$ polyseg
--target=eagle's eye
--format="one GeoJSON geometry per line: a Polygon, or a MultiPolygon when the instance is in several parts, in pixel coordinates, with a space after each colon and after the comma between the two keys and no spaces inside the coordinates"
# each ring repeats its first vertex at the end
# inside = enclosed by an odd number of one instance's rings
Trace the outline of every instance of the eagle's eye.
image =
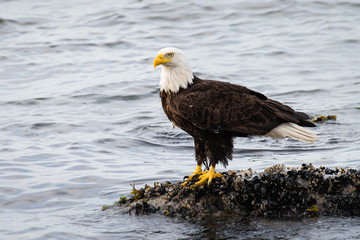
{"type": "Polygon", "coordinates": [[[167,54],[166,53],[167,58],[171,58],[175,55],[173,54],[175,53],[171,52],[167,54]]]}

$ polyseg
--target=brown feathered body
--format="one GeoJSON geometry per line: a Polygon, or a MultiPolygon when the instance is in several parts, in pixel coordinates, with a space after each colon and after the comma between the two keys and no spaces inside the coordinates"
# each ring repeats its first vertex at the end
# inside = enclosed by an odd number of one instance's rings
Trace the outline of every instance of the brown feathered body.
{"type": "Polygon", "coordinates": [[[166,115],[175,125],[191,135],[194,139],[196,160],[199,166],[203,163],[214,166],[219,162],[226,166],[232,158],[234,137],[245,137],[251,135],[267,135],[271,130],[284,123],[294,123],[300,126],[313,127],[313,123],[306,121],[309,117],[307,114],[295,111],[290,107],[268,98],[262,94],[242,86],[224,82],[208,80],[202,80],[195,76],[193,82],[186,87],[188,88],[181,88],[177,93],[161,91],[160,94],[163,109],[166,115]]]}

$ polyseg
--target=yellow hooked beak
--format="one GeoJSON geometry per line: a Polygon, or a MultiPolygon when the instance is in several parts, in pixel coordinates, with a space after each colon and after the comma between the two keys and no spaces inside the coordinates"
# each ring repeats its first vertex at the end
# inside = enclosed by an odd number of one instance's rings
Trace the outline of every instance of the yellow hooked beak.
{"type": "Polygon", "coordinates": [[[154,60],[154,67],[156,70],[156,66],[157,66],[164,63],[171,61],[173,60],[169,59],[164,59],[162,54],[159,54],[154,60]]]}

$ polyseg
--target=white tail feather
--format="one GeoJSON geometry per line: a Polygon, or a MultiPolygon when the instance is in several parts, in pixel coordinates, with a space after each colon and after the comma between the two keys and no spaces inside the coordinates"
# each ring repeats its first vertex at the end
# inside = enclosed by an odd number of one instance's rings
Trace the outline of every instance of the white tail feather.
{"type": "Polygon", "coordinates": [[[280,138],[291,137],[291,138],[305,142],[312,142],[318,140],[317,134],[319,133],[307,129],[300,126],[296,124],[288,122],[289,123],[284,123],[280,125],[273,129],[264,136],[275,138],[280,138]]]}

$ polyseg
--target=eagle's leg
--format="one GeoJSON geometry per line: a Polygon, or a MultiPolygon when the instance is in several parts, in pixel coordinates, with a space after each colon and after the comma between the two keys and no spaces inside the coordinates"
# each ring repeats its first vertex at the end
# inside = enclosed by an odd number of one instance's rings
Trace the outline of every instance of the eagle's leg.
{"type": "Polygon", "coordinates": [[[208,138],[204,145],[205,147],[205,152],[210,163],[210,167],[209,171],[203,172],[201,176],[199,176],[199,181],[194,184],[197,186],[201,186],[207,183],[210,185],[213,179],[219,177],[223,176],[219,173],[215,173],[215,167],[218,162],[222,163],[225,167],[228,163],[228,159],[232,159],[233,143],[233,139],[231,135],[226,133],[220,134],[215,134],[208,138]]]}
{"type": "Polygon", "coordinates": [[[201,186],[206,184],[206,180],[208,180],[208,182],[209,186],[213,178],[222,177],[222,174],[218,173],[215,173],[215,166],[211,165],[209,171],[206,171],[200,176],[199,177],[200,180],[194,184],[197,186],[201,186]]]}
{"type": "Polygon", "coordinates": [[[191,181],[194,176],[203,174],[201,167],[204,161],[206,161],[205,145],[204,144],[199,138],[194,138],[195,150],[195,156],[197,164],[197,165],[193,174],[188,177],[187,181],[185,181],[182,185],[184,186],[191,181]]]}

